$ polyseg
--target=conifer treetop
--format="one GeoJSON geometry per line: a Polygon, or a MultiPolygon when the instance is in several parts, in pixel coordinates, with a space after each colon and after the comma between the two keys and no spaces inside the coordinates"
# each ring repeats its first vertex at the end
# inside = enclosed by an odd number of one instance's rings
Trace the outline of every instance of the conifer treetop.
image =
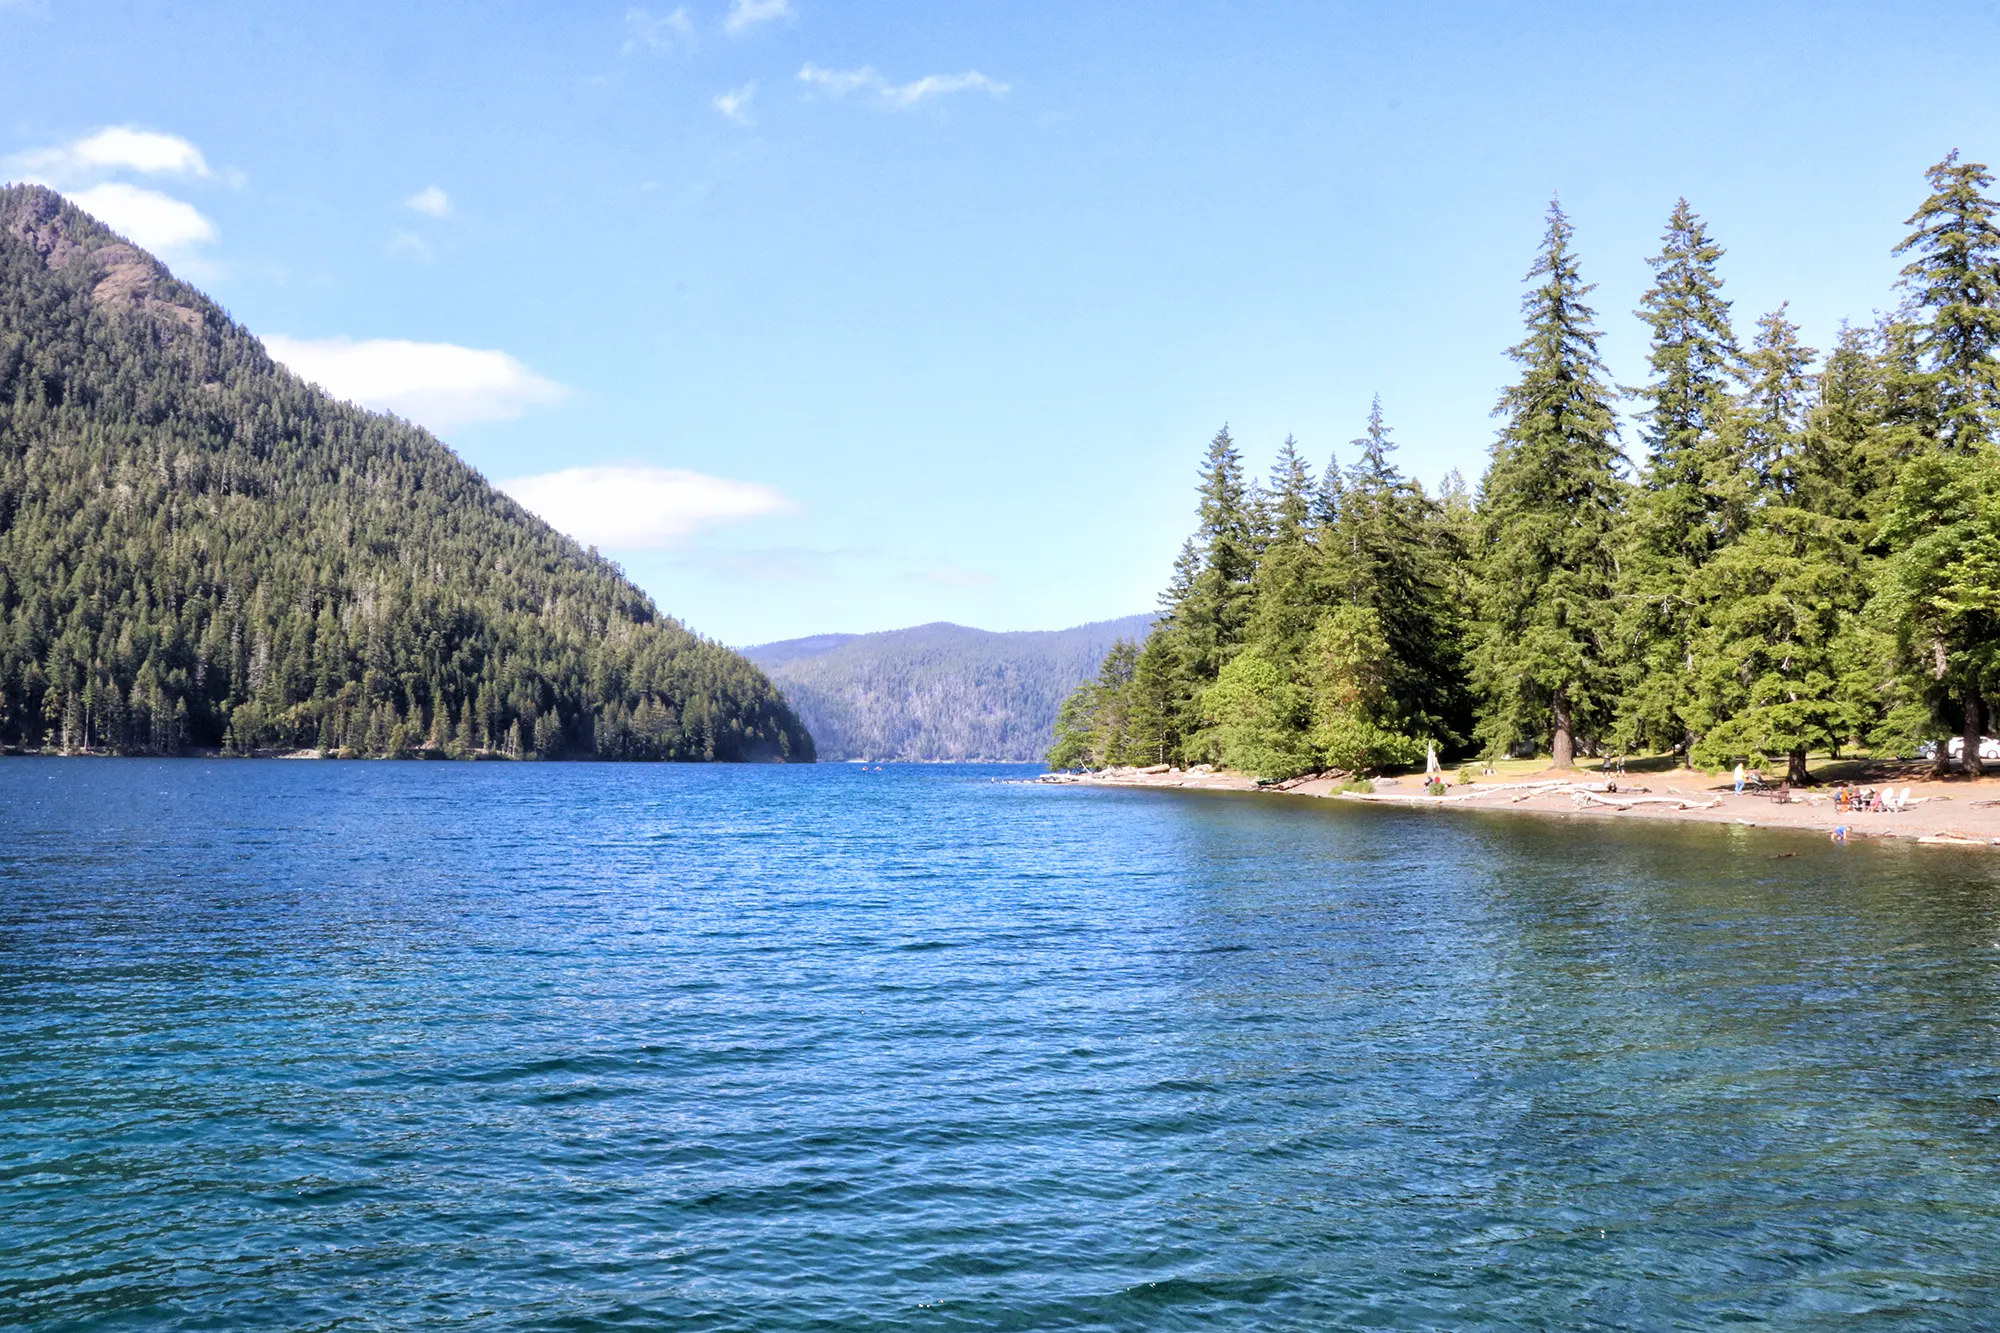
{"type": "Polygon", "coordinates": [[[1947,448],[1969,449],[1990,440],[2000,413],[2000,367],[1994,356],[2000,348],[2000,226],[1995,225],[1996,203],[1987,193],[1993,180],[1984,163],[1961,162],[1957,148],[1925,172],[1933,192],[1905,223],[1914,229],[1892,253],[1914,256],[1901,272],[1900,283],[1908,294],[1911,315],[1917,323],[1916,347],[1937,384],[1940,440],[1947,448]]]}

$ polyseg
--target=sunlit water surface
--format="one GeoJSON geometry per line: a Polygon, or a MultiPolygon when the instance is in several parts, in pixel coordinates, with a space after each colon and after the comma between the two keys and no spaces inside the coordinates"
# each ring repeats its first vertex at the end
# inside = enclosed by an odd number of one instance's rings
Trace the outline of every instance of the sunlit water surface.
{"type": "Polygon", "coordinates": [[[0,1324],[83,1329],[1182,1329],[1975,1328],[2000,1322],[1999,877],[1986,854],[1946,848],[1827,844],[1795,834],[1494,815],[1430,815],[1283,799],[996,784],[1021,770],[0,760],[0,1324]]]}

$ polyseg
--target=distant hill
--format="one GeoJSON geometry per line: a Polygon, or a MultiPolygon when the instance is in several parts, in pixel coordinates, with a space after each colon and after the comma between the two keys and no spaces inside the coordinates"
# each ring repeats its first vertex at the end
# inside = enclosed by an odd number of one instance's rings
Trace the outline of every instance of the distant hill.
{"type": "Polygon", "coordinates": [[[688,632],[608,563],[527,512],[420,427],[337,401],[274,362],[257,339],[158,262],[46,188],[0,188],[0,748],[170,753],[189,748],[338,750],[353,753],[744,760],[812,757],[811,739],[764,675],[737,654],[688,632]]]}
{"type": "Polygon", "coordinates": [[[1057,708],[1078,683],[1093,675],[1117,638],[1143,639],[1153,617],[1137,615],[1058,631],[996,633],[945,623],[864,635],[822,635],[761,645],[741,650],[781,688],[813,736],[820,759],[983,760],[1040,761],[1051,743],[1057,708]]]}

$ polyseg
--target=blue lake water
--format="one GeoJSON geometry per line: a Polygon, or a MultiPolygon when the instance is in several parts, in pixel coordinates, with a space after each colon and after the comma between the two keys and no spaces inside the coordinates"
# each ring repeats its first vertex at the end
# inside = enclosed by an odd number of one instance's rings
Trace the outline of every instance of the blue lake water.
{"type": "Polygon", "coordinates": [[[1937,847],[1833,845],[1782,832],[1415,813],[1273,798],[1003,785],[1026,770],[0,760],[0,1325],[55,1329],[1102,1329],[1985,1328],[2000,1322],[2000,878],[1986,854],[1937,847]]]}

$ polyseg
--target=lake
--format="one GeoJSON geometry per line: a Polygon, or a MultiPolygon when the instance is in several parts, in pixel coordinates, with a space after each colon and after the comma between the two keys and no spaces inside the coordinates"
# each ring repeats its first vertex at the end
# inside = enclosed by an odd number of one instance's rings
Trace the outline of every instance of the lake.
{"type": "Polygon", "coordinates": [[[1032,769],[440,764],[0,759],[0,1324],[53,1329],[1684,1329],[1742,1322],[1791,1329],[1980,1328],[2000,1320],[2000,861],[1960,848],[1832,844],[1786,832],[1391,810],[1284,798],[1009,785],[1032,769]]]}

